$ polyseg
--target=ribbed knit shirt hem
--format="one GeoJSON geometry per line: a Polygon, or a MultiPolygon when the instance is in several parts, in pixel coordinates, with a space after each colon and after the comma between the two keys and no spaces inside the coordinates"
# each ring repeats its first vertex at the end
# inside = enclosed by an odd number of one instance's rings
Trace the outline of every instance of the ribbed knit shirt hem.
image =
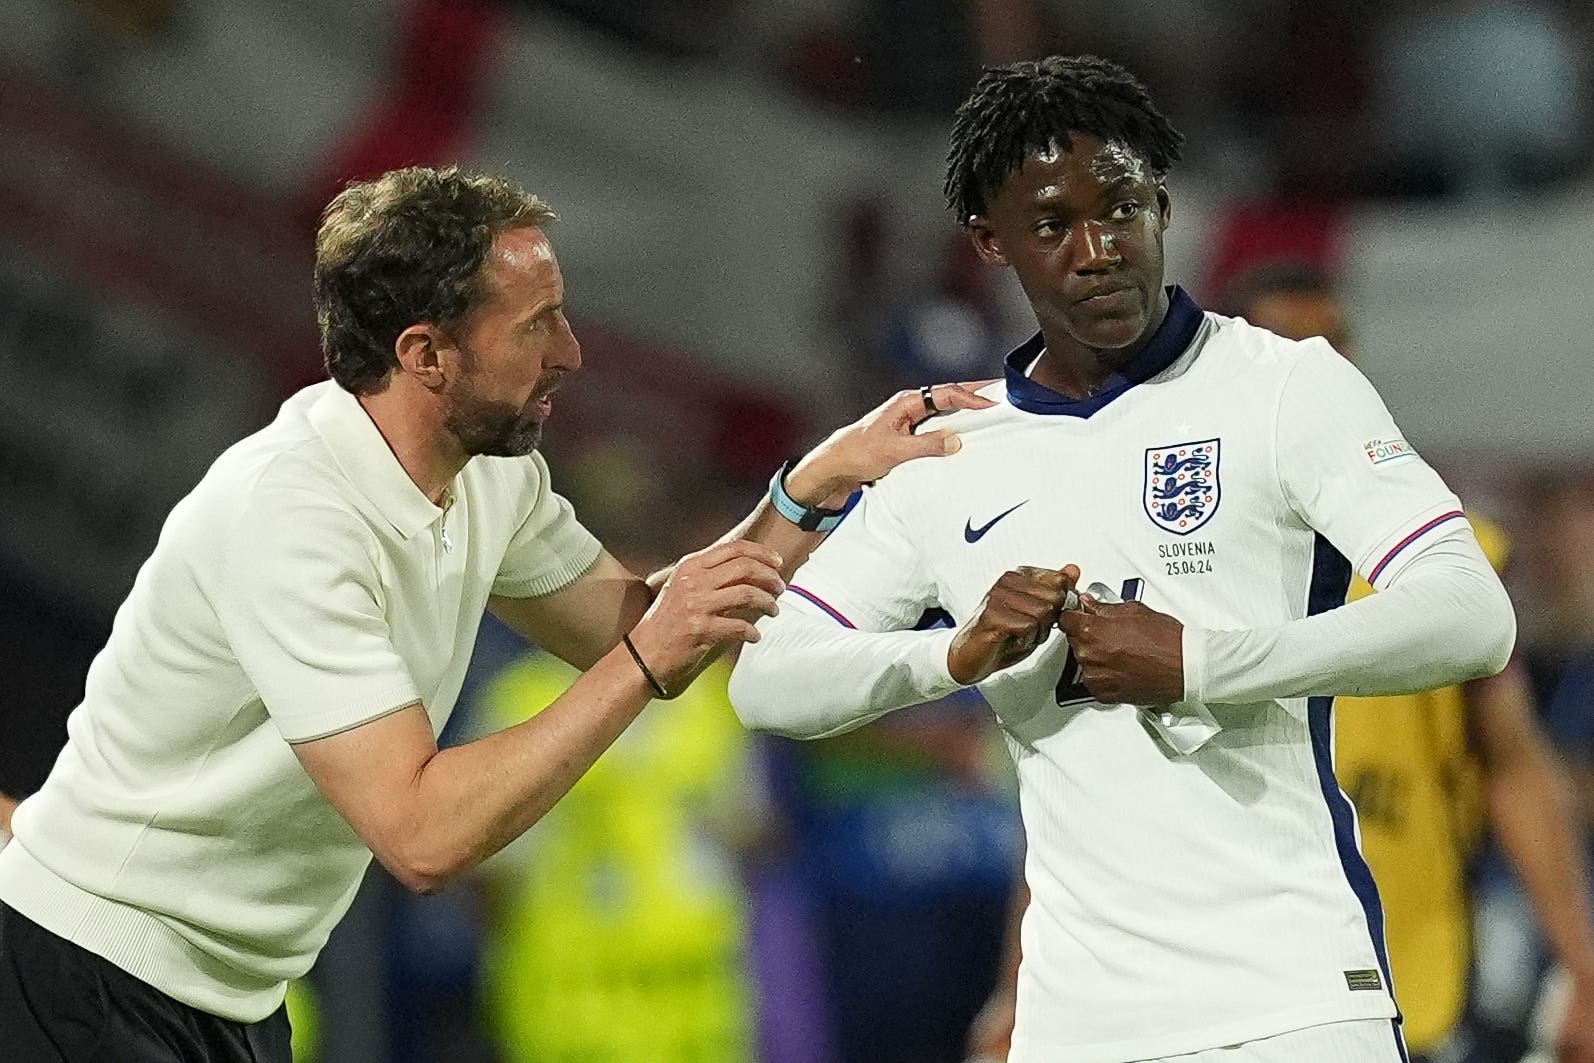
{"type": "Polygon", "coordinates": [[[157,915],[88,892],[60,877],[33,857],[19,841],[15,839],[0,852],[0,900],[44,929],[99,956],[175,1000],[219,1017],[243,1023],[255,1023],[271,1015],[282,1004],[286,991],[286,982],[263,982],[201,951],[157,915]]]}

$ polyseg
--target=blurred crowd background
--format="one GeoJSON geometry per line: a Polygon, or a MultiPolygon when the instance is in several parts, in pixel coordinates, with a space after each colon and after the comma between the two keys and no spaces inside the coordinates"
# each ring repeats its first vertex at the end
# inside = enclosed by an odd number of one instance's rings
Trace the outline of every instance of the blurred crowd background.
{"type": "MultiPolygon", "coordinates": [[[[1008,278],[978,266],[939,198],[949,116],[982,65],[1057,52],[1096,52],[1127,64],[1190,139],[1171,187],[1170,277],[1219,310],[1238,276],[1271,263],[1313,267],[1340,285],[1350,343],[1415,445],[1515,542],[1509,577],[1544,721],[1577,783],[1582,828],[1594,838],[1594,10],[1583,0],[340,0],[4,0],[0,12],[0,650],[9,693],[0,715],[0,791],[25,795],[48,773],[91,657],[169,509],[223,447],[266,422],[285,394],[321,376],[308,283],[317,212],[342,182],[404,164],[458,162],[504,172],[549,199],[586,369],[561,393],[545,446],[560,486],[615,554],[644,569],[706,544],[753,504],[782,459],[905,384],[996,376],[1001,355],[1034,327],[1008,278]]],[[[924,707],[820,745],[753,739],[737,727],[716,672],[676,704],[654,707],[558,809],[468,886],[428,900],[406,895],[379,870],[294,1002],[307,1061],[953,1063],[996,975],[1011,879],[1023,846],[1005,753],[977,696],[924,707]]],[[[1470,1023],[1508,1035],[1525,1027],[1545,960],[1518,890],[1484,845],[1477,884],[1478,945],[1470,1023]]],[[[557,696],[569,673],[489,622],[449,740],[522,720],[557,696]]]]}

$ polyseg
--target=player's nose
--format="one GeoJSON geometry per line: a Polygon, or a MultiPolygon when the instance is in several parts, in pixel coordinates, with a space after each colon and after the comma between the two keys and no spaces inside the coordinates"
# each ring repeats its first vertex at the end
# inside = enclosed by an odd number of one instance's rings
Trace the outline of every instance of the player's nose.
{"type": "Polygon", "coordinates": [[[1076,272],[1087,273],[1105,272],[1121,264],[1122,258],[1116,238],[1110,229],[1098,223],[1087,222],[1080,229],[1075,249],[1077,261],[1075,266],[1076,272]]]}

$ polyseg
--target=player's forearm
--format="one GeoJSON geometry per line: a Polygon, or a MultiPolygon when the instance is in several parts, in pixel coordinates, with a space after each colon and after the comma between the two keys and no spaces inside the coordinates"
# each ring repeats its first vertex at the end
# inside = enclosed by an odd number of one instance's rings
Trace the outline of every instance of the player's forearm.
{"type": "MultiPolygon", "coordinates": [[[[822,533],[805,531],[779,514],[766,495],[755,507],[752,512],[722,537],[722,541],[744,539],[760,543],[773,549],[782,556],[781,576],[788,581],[825,537],[822,533]]],[[[816,452],[797,465],[786,478],[786,489],[793,499],[803,504],[825,509],[841,509],[860,484],[847,476],[839,461],[832,457],[816,452]]]]}
{"type": "MultiPolygon", "coordinates": [[[[719,544],[741,540],[755,542],[768,547],[780,555],[782,562],[778,570],[782,580],[789,582],[811,553],[824,539],[824,533],[806,532],[777,512],[769,499],[765,496],[750,514],[720,537],[719,544]]],[[[674,570],[673,565],[648,575],[645,584],[654,596],[665,586],[674,570]]],[[[728,650],[731,660],[738,659],[743,647],[739,645],[728,650]]],[[[834,508],[827,499],[824,508],[834,508]]]]}
{"type": "Polygon", "coordinates": [[[766,496],[751,513],[723,536],[720,541],[743,539],[767,546],[781,555],[780,576],[788,582],[824,538],[822,533],[802,531],[796,524],[780,516],[766,496]]]}
{"type": "Polygon", "coordinates": [[[466,744],[437,752],[418,776],[412,796],[414,835],[405,848],[401,863],[406,884],[420,892],[434,892],[483,861],[535,824],[576,782],[637,716],[652,696],[634,662],[621,647],[602,658],[553,703],[528,721],[466,744]]]}
{"type": "MultiPolygon", "coordinates": [[[[802,531],[797,525],[781,516],[766,497],[745,517],[716,541],[721,543],[742,540],[756,542],[769,547],[781,555],[782,561],[779,571],[782,579],[789,581],[824,538],[823,533],[802,531]]],[[[673,570],[673,565],[650,574],[645,581],[650,591],[656,594],[668,580],[673,570]]]]}
{"type": "Polygon", "coordinates": [[[1312,695],[1388,695],[1436,688],[1494,674],[1506,666],[1515,638],[1515,616],[1504,590],[1469,531],[1431,544],[1383,591],[1337,609],[1272,627],[1243,630],[1206,630],[1187,625],[1183,633],[1186,699],[1209,704],[1245,703],[1312,695]]]}
{"type": "Polygon", "coordinates": [[[782,600],[783,614],[760,625],[761,641],[744,647],[730,682],[730,697],[740,719],[749,728],[800,738],[820,738],[844,733],[896,709],[941,697],[960,686],[947,673],[947,653],[954,631],[866,632],[845,628],[805,611],[788,597],[782,600]]]}
{"type": "Polygon", "coordinates": [[[1588,868],[1572,821],[1570,783],[1541,738],[1519,743],[1508,760],[1489,764],[1486,779],[1486,793],[1491,825],[1531,899],[1541,927],[1557,959],[1581,984],[1594,986],[1594,926],[1587,900],[1588,868]]]}

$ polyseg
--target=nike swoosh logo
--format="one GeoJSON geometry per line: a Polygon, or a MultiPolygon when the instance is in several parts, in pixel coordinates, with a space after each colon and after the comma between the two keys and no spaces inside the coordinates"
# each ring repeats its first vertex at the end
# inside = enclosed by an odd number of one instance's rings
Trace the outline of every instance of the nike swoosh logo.
{"type": "Polygon", "coordinates": [[[966,521],[964,536],[966,542],[970,544],[976,543],[984,536],[1000,521],[1029,501],[1024,500],[993,518],[978,529],[974,528],[970,522],[966,521]]]}

